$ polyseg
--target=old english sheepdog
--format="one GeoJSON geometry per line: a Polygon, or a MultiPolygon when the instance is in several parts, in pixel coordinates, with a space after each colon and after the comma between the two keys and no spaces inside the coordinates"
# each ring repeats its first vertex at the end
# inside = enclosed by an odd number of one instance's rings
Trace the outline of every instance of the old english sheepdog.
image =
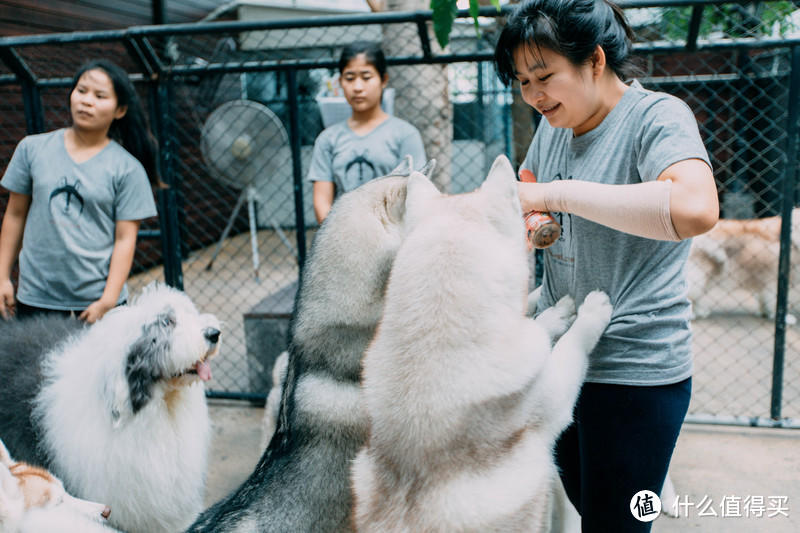
{"type": "Polygon", "coordinates": [[[66,489],[78,498],[107,503],[113,511],[108,523],[130,533],[172,533],[186,529],[202,509],[210,431],[210,422],[202,383],[212,378],[208,360],[219,351],[220,323],[213,315],[199,313],[187,295],[162,284],[151,284],[128,304],[112,310],[91,327],[74,319],[45,317],[0,322],[0,437],[17,460],[45,467],[62,480],[66,489]]]}

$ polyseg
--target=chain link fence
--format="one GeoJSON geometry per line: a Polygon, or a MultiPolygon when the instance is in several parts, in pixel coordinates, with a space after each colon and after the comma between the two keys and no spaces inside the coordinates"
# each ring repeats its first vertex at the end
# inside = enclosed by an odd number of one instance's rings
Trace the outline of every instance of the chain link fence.
{"type": "MultiPolygon", "coordinates": [[[[431,38],[429,12],[372,14],[278,21],[234,21],[135,28],[122,31],[0,38],[0,107],[5,115],[0,127],[0,160],[5,168],[17,142],[26,134],[68,125],[67,92],[73,72],[88,58],[108,57],[127,69],[149,107],[152,127],[160,142],[162,179],[171,187],[157,192],[159,217],[143,223],[130,284],[133,291],[156,279],[184,288],[200,308],[224,320],[224,349],[215,366],[212,395],[262,401],[269,386],[271,361],[283,348],[299,273],[315,230],[310,184],[305,180],[314,140],[325,126],[348,115],[347,103],[336,92],[336,62],[342,46],[356,39],[382,42],[390,67],[384,107],[421,130],[428,156],[438,159],[437,185],[452,194],[470,190],[479,185],[496,155],[506,154],[519,165],[539,118],[521,101],[516,86],[510,90],[499,85],[491,61],[494,40],[504,14],[483,8],[479,36],[463,12],[444,51],[431,38]]],[[[644,71],[640,79],[647,88],[667,91],[685,100],[695,112],[714,167],[724,217],[759,220],[753,228],[730,232],[708,246],[708,257],[693,253],[695,269],[711,262],[698,293],[704,300],[704,312],[693,321],[696,372],[690,421],[794,426],[800,413],[800,328],[791,321],[800,308],[791,273],[796,255],[790,221],[796,197],[800,39],[791,2],[729,3],[711,0],[688,2],[621,2],[637,34],[635,49],[644,71]]]]}

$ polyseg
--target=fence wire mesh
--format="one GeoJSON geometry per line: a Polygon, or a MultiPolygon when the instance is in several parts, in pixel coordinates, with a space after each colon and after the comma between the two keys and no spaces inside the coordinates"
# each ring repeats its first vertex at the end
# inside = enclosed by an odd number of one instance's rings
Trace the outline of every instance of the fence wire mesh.
{"type": "MultiPolygon", "coordinates": [[[[429,14],[413,13],[272,22],[227,22],[129,29],[125,32],[0,39],[0,112],[0,163],[5,167],[17,142],[27,133],[64,127],[70,122],[66,96],[73,73],[87,58],[108,57],[123,66],[131,75],[150,111],[151,125],[160,141],[162,172],[171,189],[160,194],[160,217],[144,221],[129,285],[134,292],[154,279],[181,285],[201,309],[217,314],[225,323],[224,350],[215,365],[214,393],[245,398],[262,398],[269,386],[271,360],[282,350],[300,267],[315,230],[310,185],[305,179],[315,138],[328,124],[347,117],[350,109],[336,89],[338,55],[344,45],[357,39],[381,42],[390,64],[384,108],[415,125],[423,135],[427,156],[437,158],[439,187],[454,194],[476,188],[496,156],[504,153],[520,164],[538,119],[520,99],[518,87],[504,88],[498,82],[491,61],[493,43],[504,18],[484,8],[479,38],[469,20],[456,24],[449,47],[442,51],[431,37],[429,14]]],[[[621,2],[636,33],[635,52],[641,61],[643,86],[680,96],[694,111],[713,164],[724,218],[746,220],[696,242],[688,265],[696,315],[693,321],[695,364],[694,393],[690,412],[696,419],[724,421],[792,420],[800,416],[800,327],[793,323],[800,304],[792,268],[778,269],[785,256],[796,266],[800,233],[781,233],[782,217],[790,221],[790,207],[796,204],[797,138],[798,17],[791,2],[728,3],[711,1],[676,7],[674,2],[621,2]]],[[[8,198],[0,194],[0,210],[8,198]]]]}

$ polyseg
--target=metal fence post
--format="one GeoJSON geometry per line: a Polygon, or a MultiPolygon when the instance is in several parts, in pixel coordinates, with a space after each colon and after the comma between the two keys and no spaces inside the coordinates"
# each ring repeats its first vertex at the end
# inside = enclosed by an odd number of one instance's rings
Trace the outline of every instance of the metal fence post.
{"type": "Polygon", "coordinates": [[[173,151],[177,149],[172,138],[169,112],[172,98],[171,81],[162,71],[158,79],[156,89],[156,107],[157,133],[160,147],[159,158],[161,179],[168,187],[159,190],[157,194],[159,209],[159,223],[160,227],[165,280],[168,285],[183,290],[182,257],[177,198],[177,181],[174,177],[173,170],[173,151]]]}
{"type": "Polygon", "coordinates": [[[783,194],[777,301],[775,331],[771,408],[770,417],[776,420],[781,417],[786,330],[786,320],[790,270],[792,215],[794,205],[796,182],[798,124],[800,89],[800,46],[792,46],[790,87],[788,93],[788,114],[787,118],[783,181],[783,194]]]}
{"type": "Polygon", "coordinates": [[[306,255],[306,244],[303,195],[303,182],[301,160],[301,147],[297,74],[294,69],[289,69],[287,73],[289,116],[290,125],[289,130],[290,145],[292,156],[292,167],[293,171],[297,249],[298,255],[297,260],[301,277],[306,255]]]}
{"type": "Polygon", "coordinates": [[[7,47],[0,47],[0,59],[16,76],[20,81],[22,89],[25,112],[26,124],[26,130],[28,134],[35,134],[44,132],[43,109],[40,91],[37,85],[35,76],[25,63],[19,56],[13,48],[7,47]]]}

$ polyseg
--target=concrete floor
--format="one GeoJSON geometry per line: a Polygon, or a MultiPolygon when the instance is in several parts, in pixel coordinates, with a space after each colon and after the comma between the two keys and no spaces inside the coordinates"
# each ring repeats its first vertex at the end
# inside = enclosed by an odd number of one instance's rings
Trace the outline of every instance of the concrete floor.
{"type": "MultiPolygon", "coordinates": [[[[732,427],[728,426],[685,424],[678,442],[671,468],[671,474],[680,502],[684,503],[680,519],[661,515],[653,524],[654,533],[682,533],[689,531],[707,533],[793,533],[800,530],[800,430],[732,427]],[[764,516],[746,518],[744,500],[763,498],[764,516]],[[784,500],[788,517],[778,512],[784,500]],[[717,516],[702,516],[713,511],[717,516]]],[[[207,506],[221,499],[248,477],[260,457],[262,408],[253,407],[248,402],[211,400],[210,410],[214,427],[206,499],[207,506]]]]}

